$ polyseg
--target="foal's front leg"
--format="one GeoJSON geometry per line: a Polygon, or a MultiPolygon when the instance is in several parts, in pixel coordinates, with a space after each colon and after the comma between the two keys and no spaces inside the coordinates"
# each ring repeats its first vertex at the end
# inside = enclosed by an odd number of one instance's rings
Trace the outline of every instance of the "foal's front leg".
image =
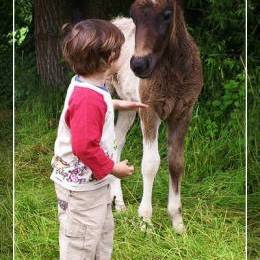
{"type": "Polygon", "coordinates": [[[183,174],[184,168],[184,140],[187,130],[190,118],[190,112],[182,116],[182,118],[178,120],[174,119],[174,115],[168,119],[168,152],[169,174],[169,187],[168,208],[168,212],[172,219],[173,229],[179,234],[184,233],[186,229],[184,225],[181,210],[181,195],[180,191],[181,187],[181,178],[183,174]]]}
{"type": "Polygon", "coordinates": [[[141,172],[142,170],[143,184],[143,194],[141,203],[139,207],[138,213],[145,223],[146,222],[150,223],[152,215],[152,191],[154,179],[156,175],[159,168],[160,162],[160,158],[158,150],[158,130],[161,122],[157,114],[150,109],[145,110],[140,113],[141,121],[141,125],[143,136],[143,154],[141,172]]]}
{"type": "MultiPolygon", "coordinates": [[[[120,163],[120,159],[123,148],[125,144],[126,138],[127,133],[133,124],[135,119],[136,113],[135,111],[119,111],[117,121],[115,126],[115,130],[117,149],[117,157],[116,161],[120,163]]],[[[111,184],[111,194],[112,200],[114,199],[116,212],[117,211],[121,211],[125,210],[125,203],[124,203],[120,179],[116,178],[111,184]]]]}

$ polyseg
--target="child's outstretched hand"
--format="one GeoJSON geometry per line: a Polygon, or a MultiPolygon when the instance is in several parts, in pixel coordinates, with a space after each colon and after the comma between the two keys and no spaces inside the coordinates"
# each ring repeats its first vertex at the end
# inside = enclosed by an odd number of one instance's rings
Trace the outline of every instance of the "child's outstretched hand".
{"type": "Polygon", "coordinates": [[[114,175],[116,177],[121,179],[132,175],[134,170],[134,168],[133,166],[129,166],[128,164],[128,160],[125,160],[121,162],[115,164],[112,171],[112,175],[114,175]]]}
{"type": "Polygon", "coordinates": [[[148,108],[148,105],[145,104],[140,102],[128,101],[124,100],[114,99],[113,102],[114,109],[121,110],[138,110],[140,108],[148,108]]]}

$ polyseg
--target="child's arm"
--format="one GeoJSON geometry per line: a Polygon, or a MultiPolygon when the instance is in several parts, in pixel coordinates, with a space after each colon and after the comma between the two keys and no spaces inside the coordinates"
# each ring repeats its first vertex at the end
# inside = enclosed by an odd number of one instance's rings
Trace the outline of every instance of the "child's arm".
{"type": "Polygon", "coordinates": [[[69,107],[65,117],[66,123],[70,127],[73,153],[87,166],[91,169],[96,179],[101,180],[109,174],[112,174],[120,179],[132,175],[134,168],[133,166],[129,166],[127,161],[120,162],[115,164],[105,153],[100,146],[100,142],[105,118],[106,109],[107,109],[102,97],[98,94],[90,90],[87,90],[82,88],[82,89],[76,91],[69,102],[69,107]]]}
{"type": "Polygon", "coordinates": [[[113,104],[115,110],[138,110],[140,108],[146,108],[149,106],[145,104],[140,102],[127,101],[125,100],[114,99],[112,100],[113,104]]]}
{"type": "Polygon", "coordinates": [[[112,175],[116,176],[116,177],[121,179],[132,175],[134,171],[134,167],[133,166],[129,166],[128,164],[128,160],[126,160],[115,164],[113,168],[112,175]]]}
{"type": "Polygon", "coordinates": [[[69,108],[66,114],[65,119],[71,131],[71,138],[73,153],[87,166],[91,169],[96,179],[102,179],[112,172],[115,163],[108,157],[100,146],[100,142],[105,118],[106,110],[107,109],[102,96],[95,92],[84,88],[81,88],[75,91],[69,103],[69,108]]]}

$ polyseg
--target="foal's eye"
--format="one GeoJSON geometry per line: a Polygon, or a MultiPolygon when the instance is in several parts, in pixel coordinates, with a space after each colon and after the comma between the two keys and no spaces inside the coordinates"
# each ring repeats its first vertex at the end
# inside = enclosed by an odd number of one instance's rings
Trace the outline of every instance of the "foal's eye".
{"type": "Polygon", "coordinates": [[[169,21],[172,15],[172,11],[168,10],[166,10],[165,12],[164,10],[163,17],[164,21],[169,21]]]}

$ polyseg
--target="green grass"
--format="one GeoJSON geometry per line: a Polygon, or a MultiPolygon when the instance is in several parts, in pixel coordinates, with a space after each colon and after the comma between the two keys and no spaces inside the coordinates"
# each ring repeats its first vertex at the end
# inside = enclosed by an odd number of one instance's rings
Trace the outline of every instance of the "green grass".
{"type": "Polygon", "coordinates": [[[260,133],[259,135],[260,129],[259,113],[260,103],[259,99],[260,95],[259,84],[260,86],[260,68],[259,64],[252,62],[250,65],[248,79],[248,151],[248,209],[248,259],[260,259],[260,254],[259,250],[260,246],[260,204],[260,179],[259,175],[260,169],[260,155],[259,151],[260,133]]]}
{"type": "Polygon", "coordinates": [[[1,229],[0,236],[0,259],[12,259],[12,244],[13,246],[12,237],[12,231],[13,227],[12,222],[13,218],[12,211],[12,171],[13,164],[12,161],[12,111],[3,107],[0,112],[0,138],[1,142],[0,151],[0,163],[1,167],[0,176],[0,225],[1,229]]]}
{"type": "MultiPolygon", "coordinates": [[[[142,178],[140,172],[140,167],[142,152],[142,142],[139,121],[135,123],[128,136],[122,159],[128,159],[136,168],[134,176],[122,182],[124,195],[128,210],[123,213],[114,213],[116,225],[114,244],[113,259],[123,260],[130,259],[244,259],[245,216],[244,211],[244,144],[243,135],[244,127],[242,117],[234,112],[232,122],[215,124],[210,118],[210,113],[202,112],[201,108],[197,105],[186,141],[185,154],[186,160],[185,173],[182,186],[182,196],[184,220],[187,226],[187,234],[180,236],[173,232],[166,210],[168,189],[167,152],[165,138],[165,124],[161,126],[160,131],[159,146],[162,163],[155,181],[153,193],[153,216],[152,221],[154,226],[152,232],[147,234],[140,231],[140,222],[137,216],[137,210],[142,194],[142,178]]],[[[63,98],[60,93],[49,93],[44,88],[25,102],[19,104],[16,117],[16,170],[16,259],[58,259],[58,226],[56,208],[56,202],[53,184],[49,179],[51,170],[50,166],[59,114],[62,107],[63,98]]]]}

